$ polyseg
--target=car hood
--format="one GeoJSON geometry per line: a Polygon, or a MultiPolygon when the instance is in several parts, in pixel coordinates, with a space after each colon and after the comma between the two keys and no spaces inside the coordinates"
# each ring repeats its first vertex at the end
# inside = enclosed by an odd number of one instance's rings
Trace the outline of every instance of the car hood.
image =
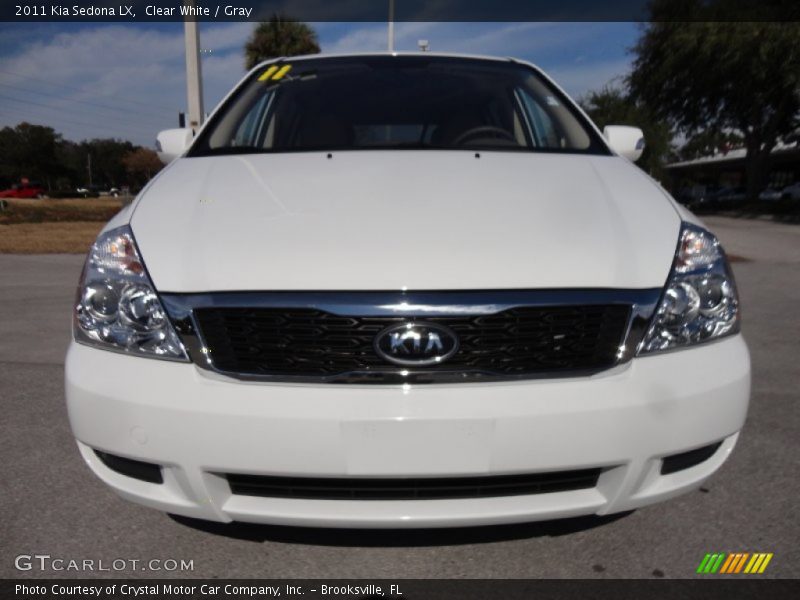
{"type": "Polygon", "coordinates": [[[615,156],[451,151],[386,151],[222,156],[179,159],[165,169],[139,199],[132,213],[131,227],[155,286],[162,291],[177,292],[267,290],[400,290],[578,288],[643,288],[663,286],[671,267],[680,227],[680,218],[661,190],[629,161],[615,156]]]}

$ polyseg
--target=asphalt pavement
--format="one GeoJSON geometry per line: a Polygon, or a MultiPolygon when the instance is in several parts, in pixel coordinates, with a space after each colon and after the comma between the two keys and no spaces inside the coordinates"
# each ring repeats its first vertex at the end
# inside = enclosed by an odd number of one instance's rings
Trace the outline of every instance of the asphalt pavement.
{"type": "Polygon", "coordinates": [[[266,578],[494,578],[691,577],[706,552],[774,552],[765,577],[797,577],[800,572],[800,519],[796,508],[800,490],[800,409],[800,227],[761,221],[708,217],[706,221],[735,260],[734,269],[742,298],[744,331],[753,359],[753,393],[748,421],[730,461],[699,491],[616,518],[586,518],[511,526],[422,531],[345,531],[247,525],[219,525],[179,519],[121,500],[83,465],[69,429],[63,395],[63,360],[69,338],[71,305],[83,257],[72,255],[30,256],[0,255],[0,454],[3,460],[0,494],[0,577],[75,577],[92,576],[266,578]],[[143,571],[126,566],[122,571],[16,570],[15,556],[37,554],[110,566],[114,560],[192,560],[192,571],[143,571]]]}

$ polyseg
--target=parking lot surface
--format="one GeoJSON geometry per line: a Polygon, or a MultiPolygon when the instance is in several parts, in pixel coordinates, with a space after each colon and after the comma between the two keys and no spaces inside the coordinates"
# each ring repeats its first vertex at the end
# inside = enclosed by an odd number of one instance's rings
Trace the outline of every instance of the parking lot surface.
{"type": "Polygon", "coordinates": [[[797,516],[800,412],[800,227],[769,222],[709,217],[705,220],[732,256],[743,305],[743,329],[753,357],[753,395],[748,421],[730,461],[700,491],[626,515],[605,519],[587,518],[500,527],[423,531],[348,531],[259,526],[245,524],[219,525],[179,519],[120,500],[83,465],[70,432],[63,397],[63,360],[70,334],[70,310],[83,257],[75,255],[25,256],[0,254],[0,398],[2,405],[0,452],[3,458],[3,484],[0,488],[0,577],[33,577],[134,576],[138,577],[491,578],[691,577],[706,552],[771,552],[775,554],[764,576],[797,577],[800,560],[800,520],[797,516]],[[141,571],[141,567],[99,572],[15,570],[14,558],[21,554],[47,554],[54,558],[97,561],[169,559],[192,561],[192,571],[141,571]]]}

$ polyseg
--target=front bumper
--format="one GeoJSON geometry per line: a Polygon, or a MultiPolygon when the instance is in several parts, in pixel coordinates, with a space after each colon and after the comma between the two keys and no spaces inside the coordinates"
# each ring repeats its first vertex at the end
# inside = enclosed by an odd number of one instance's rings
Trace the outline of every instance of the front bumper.
{"type": "Polygon", "coordinates": [[[533,380],[518,382],[389,386],[236,382],[186,364],[127,356],[72,343],[66,361],[66,392],[70,421],[81,452],[89,467],[124,498],[172,513],[209,520],[338,527],[433,527],[509,523],[626,511],[684,493],[698,486],[726,461],[745,419],[750,389],[750,359],[743,338],[739,335],[695,348],[645,357],[591,377],[533,380]],[[347,500],[272,498],[233,494],[223,473],[308,477],[458,477],[574,470],[603,467],[596,488],[492,498],[418,500],[347,500]],[[99,461],[93,450],[162,465],[164,482],[158,485],[119,474],[99,461]],[[662,476],[661,458],[722,441],[708,461],[662,476]]]}

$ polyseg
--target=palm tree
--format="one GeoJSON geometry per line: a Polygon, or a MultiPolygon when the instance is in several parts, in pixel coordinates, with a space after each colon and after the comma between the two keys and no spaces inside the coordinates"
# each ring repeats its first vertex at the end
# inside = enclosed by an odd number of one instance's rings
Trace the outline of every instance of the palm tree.
{"type": "Polygon", "coordinates": [[[268,22],[262,22],[257,25],[245,46],[246,69],[250,69],[262,61],[277,57],[319,53],[320,49],[315,31],[307,24],[289,19],[282,15],[275,14],[268,22]]]}

